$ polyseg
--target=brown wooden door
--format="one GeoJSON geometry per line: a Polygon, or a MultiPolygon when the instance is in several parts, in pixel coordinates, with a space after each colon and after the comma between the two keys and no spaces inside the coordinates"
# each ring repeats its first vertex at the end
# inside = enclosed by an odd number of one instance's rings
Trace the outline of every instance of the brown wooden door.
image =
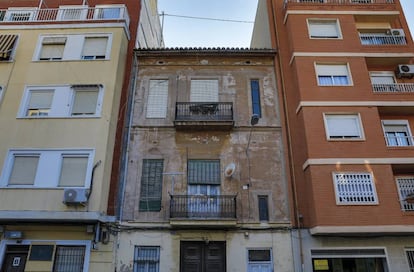
{"type": "Polygon", "coordinates": [[[27,257],[29,249],[29,246],[25,245],[8,245],[6,249],[6,251],[1,272],[24,272],[27,257]]]}
{"type": "Polygon", "coordinates": [[[204,242],[181,242],[180,255],[181,256],[180,269],[181,272],[226,272],[226,257],[225,242],[207,242],[209,243],[204,242]]]}

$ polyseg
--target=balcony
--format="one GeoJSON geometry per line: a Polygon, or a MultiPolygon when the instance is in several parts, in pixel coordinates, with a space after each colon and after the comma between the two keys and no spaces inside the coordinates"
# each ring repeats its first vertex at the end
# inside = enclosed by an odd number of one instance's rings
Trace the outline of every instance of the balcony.
{"type": "Polygon", "coordinates": [[[0,10],[0,25],[7,24],[26,23],[24,24],[37,23],[65,22],[63,23],[83,21],[81,22],[120,21],[124,21],[127,28],[129,25],[130,19],[126,7],[117,5],[112,6],[107,5],[103,7],[96,7],[94,8],[82,6],[72,6],[69,8],[55,8],[39,9],[34,7],[32,8],[12,8],[0,10]]]}
{"type": "Polygon", "coordinates": [[[233,115],[233,102],[176,102],[176,111],[174,125],[175,123],[176,128],[195,129],[230,129],[234,126],[233,115]]]}
{"type": "Polygon", "coordinates": [[[309,4],[326,4],[345,5],[349,5],[370,4],[393,4],[395,0],[285,0],[285,7],[288,3],[309,4]]]}
{"type": "Polygon", "coordinates": [[[406,35],[396,35],[377,33],[359,33],[360,39],[362,45],[371,45],[375,46],[388,45],[406,45],[407,43],[405,36],[406,35]]]}
{"type": "Polygon", "coordinates": [[[170,195],[170,223],[173,225],[177,225],[181,226],[186,225],[219,226],[234,226],[236,223],[236,195],[170,195]]]}
{"type": "Polygon", "coordinates": [[[376,93],[414,93],[414,83],[395,83],[391,84],[372,84],[373,92],[376,93]]]}

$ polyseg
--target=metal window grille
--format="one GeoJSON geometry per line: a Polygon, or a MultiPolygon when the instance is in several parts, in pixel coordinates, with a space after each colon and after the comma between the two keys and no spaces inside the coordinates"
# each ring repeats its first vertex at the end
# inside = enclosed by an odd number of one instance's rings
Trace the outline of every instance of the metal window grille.
{"type": "Polygon", "coordinates": [[[56,251],[53,272],[83,272],[85,253],[85,246],[57,246],[56,251]]]}
{"type": "Polygon", "coordinates": [[[334,173],[334,180],[336,191],[336,195],[337,203],[342,204],[376,204],[377,202],[375,189],[372,176],[370,173],[334,173]]]}
{"type": "Polygon", "coordinates": [[[160,211],[161,207],[162,189],[163,159],[144,159],[142,167],[141,186],[140,200],[139,205],[139,211],[160,211]]]}
{"type": "Polygon", "coordinates": [[[197,184],[214,185],[218,185],[221,183],[220,178],[220,160],[188,160],[188,184],[197,184]]]}
{"type": "Polygon", "coordinates": [[[397,178],[397,185],[400,199],[401,209],[404,211],[414,211],[414,177],[406,177],[402,178],[397,178]]]}
{"type": "Polygon", "coordinates": [[[414,249],[406,249],[406,253],[407,259],[409,266],[410,272],[414,272],[414,249]]]}
{"type": "Polygon", "coordinates": [[[160,252],[160,247],[158,246],[137,246],[135,247],[134,258],[134,272],[159,272],[160,252]]]}

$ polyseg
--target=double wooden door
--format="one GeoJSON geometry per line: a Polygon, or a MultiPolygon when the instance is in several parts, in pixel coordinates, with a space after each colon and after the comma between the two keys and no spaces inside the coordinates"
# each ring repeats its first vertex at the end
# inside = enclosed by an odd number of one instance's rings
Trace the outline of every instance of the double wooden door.
{"type": "Polygon", "coordinates": [[[197,242],[191,241],[182,241],[180,248],[180,254],[181,258],[180,263],[180,272],[226,272],[226,246],[225,242],[209,241],[203,241],[197,242]]]}

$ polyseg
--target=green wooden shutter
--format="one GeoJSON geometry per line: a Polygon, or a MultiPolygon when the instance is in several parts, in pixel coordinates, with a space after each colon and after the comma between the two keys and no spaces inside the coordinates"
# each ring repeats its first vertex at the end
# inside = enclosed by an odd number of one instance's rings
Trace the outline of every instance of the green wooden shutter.
{"type": "Polygon", "coordinates": [[[220,177],[220,160],[188,160],[188,184],[194,184],[215,185],[220,185],[221,182],[220,177]]]}
{"type": "Polygon", "coordinates": [[[163,159],[144,159],[142,167],[141,186],[141,191],[140,195],[139,208],[140,211],[160,211],[161,207],[162,191],[162,183],[163,163],[163,159]]]}

